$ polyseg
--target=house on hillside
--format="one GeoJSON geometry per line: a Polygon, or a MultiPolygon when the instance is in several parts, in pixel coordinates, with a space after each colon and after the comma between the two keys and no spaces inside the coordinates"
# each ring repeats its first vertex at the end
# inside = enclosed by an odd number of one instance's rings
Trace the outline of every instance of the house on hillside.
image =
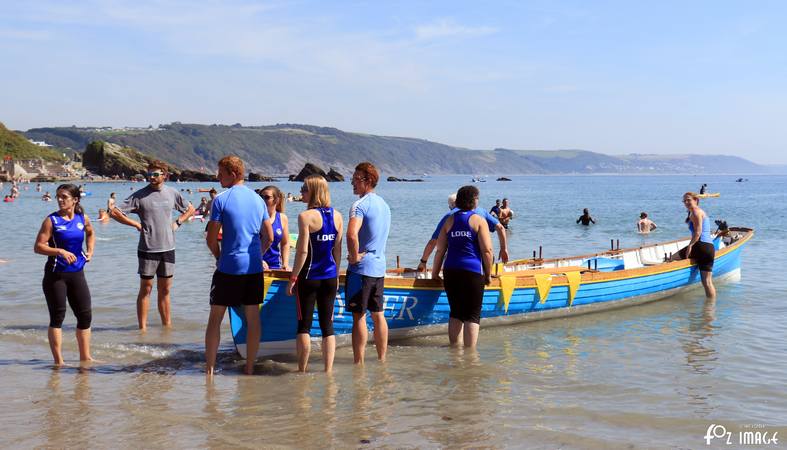
{"type": "Polygon", "coordinates": [[[6,156],[0,169],[0,178],[30,180],[39,177],[64,179],[71,178],[79,178],[85,174],[85,170],[82,167],[81,163],[69,160],[67,163],[47,161],[41,158],[37,158],[22,160],[14,160],[11,156],[6,156]]]}

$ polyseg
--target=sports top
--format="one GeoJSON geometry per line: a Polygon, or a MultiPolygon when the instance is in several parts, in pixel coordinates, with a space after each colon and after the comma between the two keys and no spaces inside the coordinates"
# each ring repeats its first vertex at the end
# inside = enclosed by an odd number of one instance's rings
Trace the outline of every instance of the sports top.
{"type": "Polygon", "coordinates": [[[443,268],[450,269],[464,270],[483,274],[483,270],[481,260],[481,254],[478,236],[469,223],[470,217],[476,213],[471,210],[461,210],[452,214],[454,218],[452,227],[447,233],[447,252],[443,268]]]}
{"type": "Polygon", "coordinates": [[[84,230],[85,226],[84,218],[84,214],[75,214],[72,220],[65,219],[56,212],[49,215],[48,217],[52,223],[53,229],[49,242],[51,247],[64,249],[69,252],[75,255],[77,259],[74,263],[70,264],[62,256],[49,256],[44,269],[49,272],[78,272],[82,270],[86,262],[86,258],[83,252],[83,246],[85,234],[84,230]]]}
{"type": "Polygon", "coordinates": [[[337,232],[334,222],[334,211],[332,207],[322,207],[314,209],[322,215],[322,227],[318,230],[309,234],[309,243],[307,259],[299,275],[300,277],[310,280],[319,280],[333,278],[337,277],[337,265],[333,255],[333,249],[336,238],[337,232]]]}

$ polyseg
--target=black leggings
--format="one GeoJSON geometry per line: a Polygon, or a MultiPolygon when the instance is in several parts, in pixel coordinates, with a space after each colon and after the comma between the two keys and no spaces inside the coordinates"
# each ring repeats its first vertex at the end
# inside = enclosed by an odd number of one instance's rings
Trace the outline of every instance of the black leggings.
{"type": "Polygon", "coordinates": [[[310,334],[312,325],[314,308],[316,302],[318,310],[318,316],[322,337],[334,336],[333,319],[334,303],[338,287],[338,282],[337,278],[330,278],[321,280],[313,280],[299,279],[296,284],[297,296],[297,304],[296,302],[298,324],[297,329],[298,334],[306,333],[310,334]]]}
{"type": "Polygon", "coordinates": [[[453,269],[443,269],[444,287],[450,308],[450,312],[449,317],[465,322],[471,322],[480,324],[480,320],[485,283],[484,276],[475,272],[453,269]]]}
{"type": "MultiPolygon", "coordinates": [[[[712,272],[715,258],[715,248],[714,244],[705,242],[696,242],[692,248],[692,253],[687,257],[691,259],[697,264],[699,271],[712,272]]],[[[687,246],[679,250],[679,254],[682,259],[687,258],[686,254],[687,246]]]]}
{"type": "Polygon", "coordinates": [[[77,272],[45,272],[42,285],[48,308],[50,317],[49,327],[56,328],[61,328],[66,314],[67,301],[77,319],[77,329],[89,329],[92,321],[91,298],[90,292],[85,279],[83,271],[77,272]]]}

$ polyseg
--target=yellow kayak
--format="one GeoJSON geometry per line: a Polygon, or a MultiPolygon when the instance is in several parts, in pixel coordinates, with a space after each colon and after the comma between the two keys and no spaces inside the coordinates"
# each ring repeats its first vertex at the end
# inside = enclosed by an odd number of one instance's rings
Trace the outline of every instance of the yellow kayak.
{"type": "Polygon", "coordinates": [[[720,197],[720,193],[706,193],[704,194],[698,194],[698,197],[701,198],[715,198],[720,197]]]}

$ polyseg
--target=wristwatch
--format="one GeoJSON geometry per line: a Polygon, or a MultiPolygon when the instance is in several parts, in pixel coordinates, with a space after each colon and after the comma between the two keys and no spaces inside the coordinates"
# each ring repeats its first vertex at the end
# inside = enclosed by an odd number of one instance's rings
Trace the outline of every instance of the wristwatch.
{"type": "Polygon", "coordinates": [[[175,223],[176,223],[179,228],[182,224],[179,219],[176,219],[175,223]]]}

